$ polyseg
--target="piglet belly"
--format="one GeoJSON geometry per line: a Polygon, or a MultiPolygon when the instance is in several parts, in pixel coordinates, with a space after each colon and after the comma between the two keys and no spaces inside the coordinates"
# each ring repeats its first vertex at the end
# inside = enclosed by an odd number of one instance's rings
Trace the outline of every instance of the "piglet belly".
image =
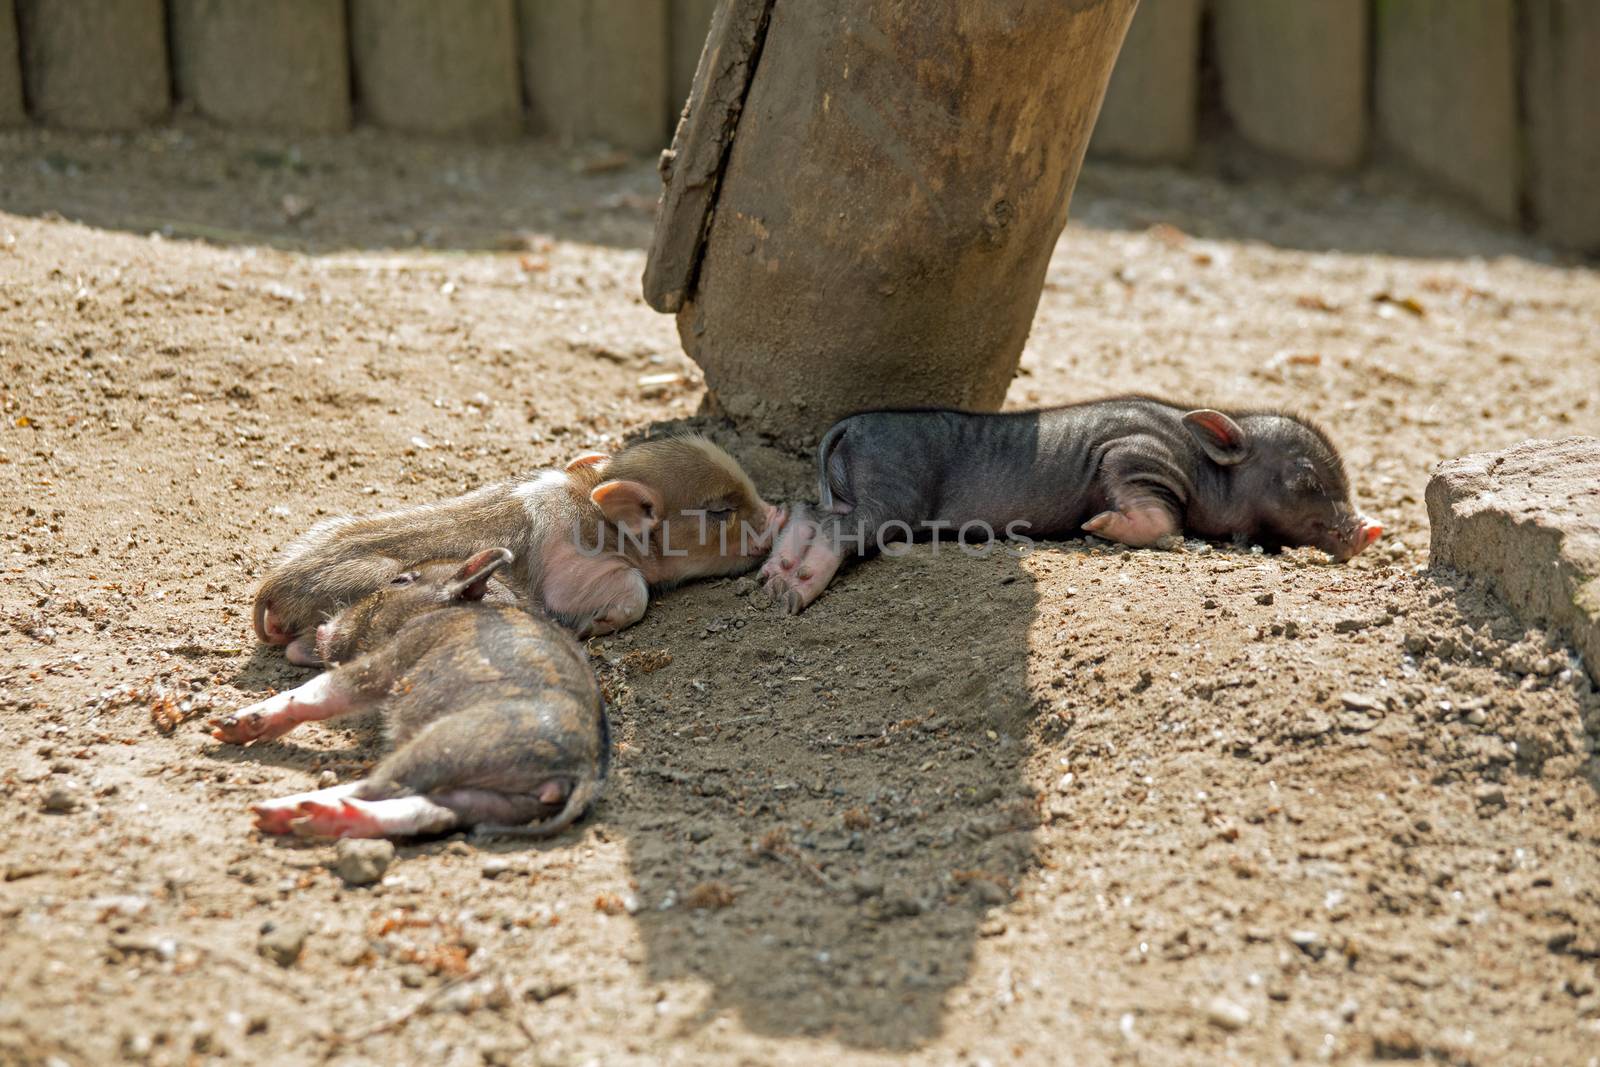
{"type": "Polygon", "coordinates": [[[1083,523],[1104,508],[1105,495],[1097,490],[1065,494],[1048,486],[1005,486],[1006,492],[996,494],[991,486],[987,492],[974,493],[964,500],[954,500],[940,511],[957,531],[965,523],[979,521],[992,529],[997,537],[1055,538],[1077,536],[1083,523]]]}

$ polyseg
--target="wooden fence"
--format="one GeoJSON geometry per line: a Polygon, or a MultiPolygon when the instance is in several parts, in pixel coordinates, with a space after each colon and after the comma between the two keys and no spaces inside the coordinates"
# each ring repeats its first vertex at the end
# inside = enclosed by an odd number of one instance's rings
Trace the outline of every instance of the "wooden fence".
{"type": "MultiPolygon", "coordinates": [[[[36,122],[81,129],[127,129],[160,122],[178,105],[224,125],[318,132],[341,131],[357,121],[409,132],[444,135],[504,135],[522,131],[646,151],[664,146],[689,87],[715,0],[0,0],[0,126],[36,122]]],[[[1389,150],[1502,221],[1527,225],[1568,246],[1600,252],[1600,0],[1143,0],[1117,67],[1090,152],[1107,157],[1180,164],[1194,151],[1202,115],[1221,114],[1237,134],[1261,149],[1315,167],[1351,168],[1389,150]]]]}

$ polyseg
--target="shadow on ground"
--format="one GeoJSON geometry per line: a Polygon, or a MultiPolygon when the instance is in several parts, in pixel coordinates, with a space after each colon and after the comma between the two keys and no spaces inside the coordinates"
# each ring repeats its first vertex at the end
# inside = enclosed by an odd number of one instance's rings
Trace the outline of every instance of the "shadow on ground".
{"type": "Polygon", "coordinates": [[[1034,863],[1035,797],[1020,775],[1034,711],[1027,684],[1028,631],[1035,614],[1034,583],[1009,549],[978,559],[923,544],[901,559],[872,561],[876,581],[858,583],[848,571],[806,615],[788,619],[733,582],[693,587],[663,600],[640,625],[605,643],[605,681],[613,693],[620,746],[616,787],[602,810],[604,821],[628,840],[651,981],[693,977],[712,986],[700,1021],[731,1008],[755,1032],[778,1036],[827,1036],[855,1047],[910,1049],[938,1035],[947,993],[967,979],[974,948],[991,910],[1005,904],[1034,863]],[[989,589],[979,602],[955,598],[934,575],[964,570],[989,589]],[[880,599],[891,568],[896,595],[880,599]],[[650,671],[663,649],[671,662],[650,671]]]}
{"type": "MultiPolygon", "coordinates": [[[[357,249],[537,252],[541,236],[614,247],[644,249],[650,242],[659,183],[651,160],[614,153],[600,146],[565,148],[535,138],[483,143],[403,137],[364,128],[332,137],[222,131],[191,119],[136,135],[94,136],[39,129],[0,132],[0,211],[29,216],[57,215],[97,227],[226,245],[261,246],[315,253],[357,249]]],[[[1425,258],[1516,256],[1544,260],[1557,257],[1549,249],[1432,188],[1397,165],[1379,165],[1359,174],[1332,174],[1293,167],[1236,146],[1211,147],[1191,168],[1140,167],[1093,160],[1085,166],[1071,205],[1074,226],[1135,232],[1162,223],[1206,239],[1261,241],[1278,247],[1425,258]]]]}
{"type": "Polygon", "coordinates": [[[423,249],[538,253],[540,236],[615,247],[641,248],[649,241],[659,184],[651,162],[598,147],[569,149],[532,139],[479,143],[399,137],[363,129],[342,136],[295,136],[222,132],[195,121],[130,135],[92,136],[39,129],[0,132],[0,211],[27,216],[57,216],[101,228],[235,246],[260,246],[314,253],[348,250],[423,249]]]}

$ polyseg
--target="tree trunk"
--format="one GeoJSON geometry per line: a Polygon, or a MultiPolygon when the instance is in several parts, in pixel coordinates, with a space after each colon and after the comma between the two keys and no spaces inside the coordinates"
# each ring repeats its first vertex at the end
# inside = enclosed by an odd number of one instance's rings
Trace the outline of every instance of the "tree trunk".
{"type": "Polygon", "coordinates": [[[1003,4],[926,0],[726,0],[718,9],[685,119],[663,168],[668,185],[646,276],[646,298],[659,309],[676,311],[684,349],[705,371],[712,404],[744,425],[789,440],[813,439],[836,418],[868,407],[931,405],[996,409],[1014,374],[1117,51],[1136,0],[1017,0],[1003,4]],[[731,85],[743,67],[747,89],[741,100],[731,85]]]}

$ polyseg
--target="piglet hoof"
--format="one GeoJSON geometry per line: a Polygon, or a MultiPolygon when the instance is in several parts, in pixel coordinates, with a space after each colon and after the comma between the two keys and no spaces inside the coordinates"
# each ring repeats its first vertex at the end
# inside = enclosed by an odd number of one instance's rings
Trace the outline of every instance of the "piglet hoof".
{"type": "Polygon", "coordinates": [[[1177,532],[1176,526],[1169,514],[1159,507],[1142,507],[1126,511],[1106,511],[1100,513],[1082,525],[1084,530],[1099,537],[1133,547],[1148,547],[1177,532]]]}
{"type": "Polygon", "coordinates": [[[294,832],[293,820],[300,815],[298,803],[286,803],[275,800],[253,805],[251,809],[254,817],[254,828],[262,833],[287,834],[294,832]]]}
{"type": "Polygon", "coordinates": [[[213,738],[224,743],[245,745],[277,735],[271,732],[266,716],[259,712],[242,712],[213,718],[208,722],[213,738]]]}
{"type": "Polygon", "coordinates": [[[317,838],[371,837],[383,836],[383,828],[376,826],[359,802],[346,800],[322,801],[306,800],[298,803],[288,822],[290,831],[299,836],[317,838]]]}

